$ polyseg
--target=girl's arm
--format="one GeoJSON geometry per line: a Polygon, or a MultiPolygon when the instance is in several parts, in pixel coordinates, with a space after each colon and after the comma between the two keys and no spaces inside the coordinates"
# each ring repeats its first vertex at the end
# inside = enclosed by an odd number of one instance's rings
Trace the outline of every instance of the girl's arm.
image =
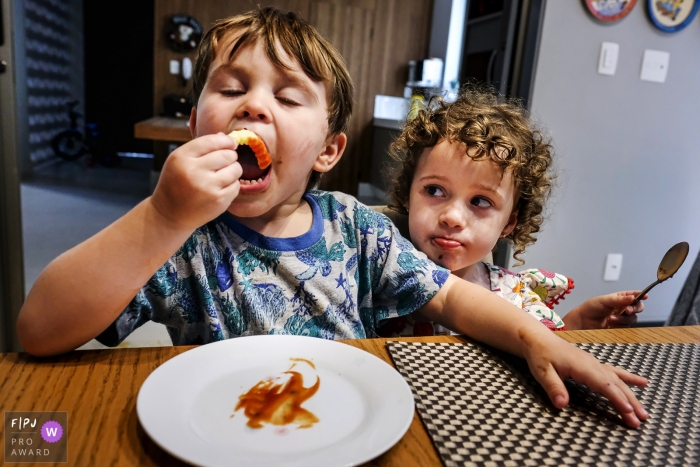
{"type": "Polygon", "coordinates": [[[603,365],[592,355],[564,341],[526,313],[489,291],[451,275],[443,287],[421,310],[425,316],[448,328],[453,329],[487,344],[526,359],[533,375],[543,387],[556,407],[561,408],[568,404],[569,397],[563,380],[570,377],[607,397],[629,426],[636,427],[649,416],[625,383],[643,386],[647,383],[646,379],[609,365],[603,365]]]}
{"type": "Polygon", "coordinates": [[[17,333],[22,346],[31,354],[42,356],[57,354],[72,350],[97,336],[113,322],[155,272],[172,256],[197,228],[225,211],[238,193],[241,168],[236,161],[235,142],[226,135],[218,134],[198,138],[180,147],[169,156],[154,194],[107,228],[53,260],[41,274],[30,291],[20,312],[17,323],[17,333]]]}
{"type": "MultiPolygon", "coordinates": [[[[634,299],[641,291],[622,291],[592,298],[572,310],[563,317],[567,330],[594,329],[628,327],[637,322],[637,313],[644,311],[644,305],[642,301],[638,301],[635,305],[631,305],[634,299]]],[[[649,298],[646,294],[641,300],[649,298]]]]}

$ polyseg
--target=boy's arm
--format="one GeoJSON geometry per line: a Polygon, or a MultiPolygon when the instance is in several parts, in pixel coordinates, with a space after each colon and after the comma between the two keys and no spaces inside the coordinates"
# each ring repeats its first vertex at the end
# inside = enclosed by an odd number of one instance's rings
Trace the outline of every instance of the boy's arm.
{"type": "Polygon", "coordinates": [[[568,393],[562,380],[571,377],[607,397],[629,426],[638,427],[641,419],[646,419],[648,415],[625,382],[644,387],[646,379],[609,365],[603,365],[592,355],[562,340],[539,322],[490,291],[451,275],[437,294],[420,310],[423,315],[449,328],[463,333],[482,342],[526,359],[533,375],[545,389],[554,405],[561,408],[568,404],[568,393]]]}
{"type": "MultiPolygon", "coordinates": [[[[631,305],[634,299],[641,291],[624,291],[593,297],[572,310],[563,317],[567,330],[593,329],[627,327],[637,322],[637,313],[644,311],[644,305],[642,301],[638,301],[635,305],[631,305]]],[[[649,298],[646,294],[641,300],[649,298]]]]}
{"type": "Polygon", "coordinates": [[[18,317],[17,330],[21,344],[29,353],[40,356],[58,354],[74,349],[98,335],[112,323],[154,273],[172,256],[197,228],[224,212],[238,193],[241,168],[237,162],[236,144],[229,136],[218,134],[198,138],[180,147],[169,156],[154,194],[142,202],[124,216],[94,236],[58,257],[43,271],[30,291],[18,317]]]}

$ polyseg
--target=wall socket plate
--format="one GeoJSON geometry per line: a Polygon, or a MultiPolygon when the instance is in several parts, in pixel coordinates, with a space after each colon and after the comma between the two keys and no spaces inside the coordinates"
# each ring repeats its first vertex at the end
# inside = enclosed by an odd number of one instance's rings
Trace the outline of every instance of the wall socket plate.
{"type": "Polygon", "coordinates": [[[667,52],[648,49],[644,51],[642,67],[640,75],[640,79],[646,81],[661,83],[665,82],[668,70],[670,58],[670,54],[667,52]]]}
{"type": "Polygon", "coordinates": [[[622,254],[614,254],[612,253],[607,255],[605,266],[604,275],[604,281],[615,281],[619,280],[620,276],[623,256],[622,254]]]}

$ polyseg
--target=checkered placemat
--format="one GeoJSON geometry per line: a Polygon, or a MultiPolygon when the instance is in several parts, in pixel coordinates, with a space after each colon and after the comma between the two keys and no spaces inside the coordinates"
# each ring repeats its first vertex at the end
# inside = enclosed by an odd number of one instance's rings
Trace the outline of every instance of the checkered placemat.
{"type": "Polygon", "coordinates": [[[418,412],[446,466],[578,465],[583,466],[700,466],[700,392],[698,388],[700,344],[578,344],[602,361],[649,378],[647,388],[633,390],[651,416],[638,430],[627,428],[607,400],[578,383],[567,380],[571,403],[560,411],[550,403],[545,392],[532,376],[525,361],[492,349],[474,344],[436,344],[401,342],[388,342],[387,347],[396,367],[412,388],[418,412]]]}

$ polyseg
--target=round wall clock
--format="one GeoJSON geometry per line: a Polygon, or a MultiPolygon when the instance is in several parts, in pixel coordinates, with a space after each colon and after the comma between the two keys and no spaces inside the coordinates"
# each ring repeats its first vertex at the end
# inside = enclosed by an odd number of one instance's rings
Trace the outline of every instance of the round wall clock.
{"type": "Polygon", "coordinates": [[[615,22],[625,17],[633,9],[637,2],[637,0],[585,0],[586,5],[590,13],[596,18],[604,22],[615,22]]]}
{"type": "Polygon", "coordinates": [[[166,40],[170,48],[178,52],[186,52],[195,49],[198,45],[203,33],[203,29],[200,23],[192,17],[187,15],[177,15],[170,18],[166,28],[166,40]]]}
{"type": "Polygon", "coordinates": [[[685,28],[694,18],[700,6],[700,1],[696,0],[648,0],[648,10],[652,23],[658,28],[666,32],[676,32],[685,28]]]}

